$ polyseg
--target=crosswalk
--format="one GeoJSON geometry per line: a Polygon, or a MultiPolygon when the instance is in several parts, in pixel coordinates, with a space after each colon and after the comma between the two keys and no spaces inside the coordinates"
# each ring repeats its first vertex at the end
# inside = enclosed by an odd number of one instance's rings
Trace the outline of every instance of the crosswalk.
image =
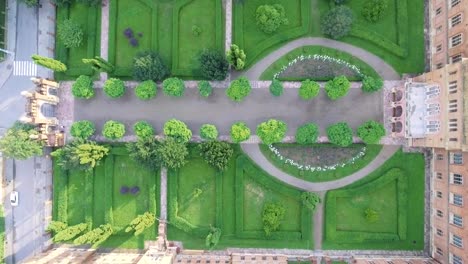
{"type": "Polygon", "coordinates": [[[13,75],[16,76],[37,76],[37,66],[34,62],[30,61],[14,61],[13,70],[13,75]]]}

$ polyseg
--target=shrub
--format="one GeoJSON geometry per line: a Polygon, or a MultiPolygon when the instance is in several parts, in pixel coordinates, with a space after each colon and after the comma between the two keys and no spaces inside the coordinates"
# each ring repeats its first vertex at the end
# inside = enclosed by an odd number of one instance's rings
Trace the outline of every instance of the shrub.
{"type": "Polygon", "coordinates": [[[226,56],[229,63],[230,64],[237,70],[242,70],[245,66],[246,57],[245,52],[236,45],[232,44],[230,48],[226,53],[226,56]]]}
{"type": "Polygon", "coordinates": [[[41,141],[35,139],[31,139],[29,135],[37,135],[38,133],[33,129],[29,129],[13,126],[12,128],[8,129],[5,135],[0,138],[0,151],[4,157],[16,159],[23,160],[30,158],[34,156],[39,156],[43,154],[43,145],[41,141]]]}
{"type": "Polygon", "coordinates": [[[369,76],[365,76],[362,81],[362,87],[361,87],[364,92],[374,92],[380,90],[383,86],[383,80],[379,78],[374,78],[369,76]]]}
{"type": "Polygon", "coordinates": [[[229,87],[226,91],[227,96],[232,100],[238,102],[242,101],[246,96],[250,94],[252,88],[251,88],[249,80],[245,77],[240,77],[239,79],[232,81],[229,87]]]}
{"type": "Polygon", "coordinates": [[[78,121],[73,123],[70,130],[71,135],[76,138],[86,139],[93,135],[95,132],[95,125],[91,121],[85,120],[81,120],[83,121],[78,121]]]}
{"type": "Polygon", "coordinates": [[[344,76],[339,76],[327,82],[325,86],[325,90],[328,96],[331,100],[335,100],[344,96],[348,93],[350,87],[350,83],[348,79],[344,76]]]}
{"type": "Polygon", "coordinates": [[[299,95],[302,99],[307,100],[311,99],[315,97],[319,94],[320,88],[319,84],[318,83],[307,79],[307,80],[302,81],[299,91],[299,95]]]}
{"type": "Polygon", "coordinates": [[[33,7],[38,6],[39,2],[39,0],[21,0],[19,1],[25,3],[27,7],[33,7]]]}
{"type": "Polygon", "coordinates": [[[379,214],[374,210],[370,208],[367,208],[364,213],[366,220],[370,223],[374,223],[378,221],[379,219],[379,214]]]}
{"type": "Polygon", "coordinates": [[[321,202],[320,198],[318,195],[318,194],[311,192],[303,192],[301,195],[302,204],[307,208],[313,212],[317,209],[316,208],[317,204],[321,202]]]}
{"type": "Polygon", "coordinates": [[[347,125],[349,124],[342,122],[340,122],[335,124],[328,127],[327,130],[328,140],[329,138],[330,143],[332,143],[342,147],[346,147],[352,144],[353,140],[353,133],[352,129],[347,125]]]}
{"type": "Polygon", "coordinates": [[[205,246],[211,249],[215,247],[219,242],[221,235],[221,229],[213,227],[210,227],[210,231],[208,235],[207,235],[205,239],[205,246]]]}
{"type": "Polygon", "coordinates": [[[229,144],[225,142],[215,141],[207,141],[209,142],[204,142],[199,145],[200,155],[204,158],[206,162],[214,167],[220,171],[226,170],[228,165],[229,161],[233,154],[233,150],[229,144]]]}
{"type": "Polygon", "coordinates": [[[154,135],[154,129],[152,126],[152,125],[145,121],[138,121],[140,122],[136,122],[133,127],[134,132],[138,138],[144,138],[153,137],[154,135]]]}
{"type": "Polygon", "coordinates": [[[120,191],[121,194],[127,194],[129,191],[130,190],[128,186],[121,186],[120,191]]]}
{"type": "Polygon", "coordinates": [[[50,154],[57,159],[57,162],[60,167],[65,170],[69,170],[92,171],[98,164],[99,166],[101,160],[107,156],[110,150],[107,147],[99,145],[92,141],[76,140],[55,151],[50,154]]]}
{"type": "Polygon", "coordinates": [[[230,134],[231,140],[235,143],[239,143],[246,140],[250,138],[251,131],[250,130],[246,124],[247,123],[241,122],[236,122],[238,123],[234,123],[231,127],[230,134]]]}
{"type": "Polygon", "coordinates": [[[273,79],[271,85],[270,83],[269,89],[270,93],[275,96],[279,96],[283,94],[284,90],[282,83],[282,82],[276,79],[273,79]]]}
{"type": "Polygon", "coordinates": [[[319,133],[319,128],[316,124],[312,123],[308,123],[301,126],[297,129],[295,137],[297,143],[302,144],[307,144],[316,143],[319,133]]]}
{"type": "Polygon", "coordinates": [[[263,122],[257,126],[256,135],[261,139],[263,143],[269,145],[273,143],[280,142],[285,136],[287,130],[287,126],[285,122],[279,120],[271,119],[269,121],[263,122]]]}
{"type": "Polygon", "coordinates": [[[73,96],[80,98],[87,99],[94,97],[95,93],[93,86],[93,82],[90,76],[80,75],[73,84],[72,87],[72,92],[73,96]]]}
{"type": "Polygon", "coordinates": [[[106,80],[104,84],[103,89],[106,94],[107,95],[112,98],[118,98],[123,96],[125,92],[125,85],[123,81],[119,79],[115,78],[111,78],[107,80],[106,80]]]}
{"type": "Polygon", "coordinates": [[[379,143],[380,139],[384,136],[386,132],[384,127],[381,123],[371,120],[370,120],[359,126],[357,132],[359,137],[367,144],[375,144],[379,143]]]}
{"type": "Polygon", "coordinates": [[[350,33],[354,18],[351,8],[341,5],[334,8],[329,11],[325,14],[321,20],[321,30],[323,34],[328,36],[334,39],[339,39],[346,36],[350,33]]]}
{"type": "Polygon", "coordinates": [[[157,151],[159,143],[154,137],[147,137],[143,138],[138,138],[136,142],[130,142],[126,145],[129,155],[134,161],[143,166],[153,171],[157,170],[160,167],[161,163],[159,155],[157,151]]]}
{"type": "Polygon", "coordinates": [[[134,187],[130,188],[130,192],[132,195],[136,195],[139,194],[140,190],[141,189],[137,186],[132,186],[134,187]]]}
{"type": "Polygon", "coordinates": [[[367,0],[364,4],[362,11],[362,14],[367,21],[375,23],[383,17],[386,10],[388,6],[387,0],[367,0]]]}
{"type": "Polygon", "coordinates": [[[227,77],[228,69],[229,64],[225,57],[223,53],[215,50],[204,50],[200,56],[199,59],[202,75],[209,80],[223,80],[227,77]]]}
{"type": "Polygon", "coordinates": [[[62,7],[60,6],[64,6],[69,5],[73,3],[73,0],[53,0],[53,1],[56,5],[62,7]]]}
{"type": "Polygon", "coordinates": [[[281,25],[288,25],[288,20],[286,17],[285,10],[283,6],[278,4],[273,5],[262,5],[257,8],[256,13],[256,22],[258,27],[259,25],[260,30],[267,34],[271,34],[278,30],[281,25]]]}
{"type": "Polygon", "coordinates": [[[204,97],[209,97],[211,95],[212,91],[212,87],[208,81],[200,81],[198,84],[198,86],[199,94],[204,97]]]}
{"type": "Polygon", "coordinates": [[[202,33],[202,29],[198,26],[197,25],[193,25],[192,28],[192,34],[197,37],[202,33]]]}
{"type": "Polygon", "coordinates": [[[101,3],[101,0],[76,0],[77,3],[80,3],[85,4],[91,6],[95,6],[101,3]]]}
{"type": "Polygon", "coordinates": [[[192,132],[191,131],[184,122],[174,119],[170,119],[172,120],[167,121],[164,125],[163,131],[165,136],[171,137],[175,139],[178,142],[186,143],[190,140],[192,136],[192,132]]]}
{"type": "Polygon", "coordinates": [[[95,58],[88,59],[84,58],[83,57],[82,62],[85,64],[91,65],[91,68],[96,71],[99,72],[104,72],[111,73],[113,72],[115,67],[110,63],[101,57],[97,56],[96,55],[95,58]]]}
{"type": "Polygon", "coordinates": [[[218,136],[218,132],[217,127],[211,124],[203,124],[200,128],[200,135],[202,139],[209,140],[215,140],[218,136]]]}
{"type": "Polygon", "coordinates": [[[38,55],[32,55],[31,57],[34,62],[39,65],[50,69],[55,72],[63,72],[67,71],[67,66],[63,63],[61,61],[46,57],[45,57],[38,55]]]}
{"type": "Polygon", "coordinates": [[[74,21],[70,19],[66,19],[57,25],[57,33],[58,37],[63,44],[66,48],[77,48],[81,46],[83,42],[84,34],[84,33],[80,25],[74,21]]]}
{"type": "Polygon", "coordinates": [[[102,133],[105,138],[113,140],[122,138],[125,134],[125,125],[122,123],[116,121],[110,120],[105,123],[103,129],[102,133]]]}
{"type": "Polygon", "coordinates": [[[68,226],[67,224],[59,221],[51,221],[48,226],[46,230],[48,232],[58,233],[59,232],[67,228],[68,226]]]}
{"type": "Polygon", "coordinates": [[[80,236],[73,240],[74,245],[91,244],[95,247],[100,244],[107,240],[113,233],[113,230],[111,224],[104,224],[106,225],[101,225],[98,227],[87,232],[80,236]]]}
{"type": "Polygon", "coordinates": [[[133,61],[133,75],[135,80],[140,81],[152,80],[156,82],[161,81],[169,75],[169,70],[158,53],[150,51],[145,51],[147,52],[142,52],[137,54],[133,61]]]}
{"type": "Polygon", "coordinates": [[[285,209],[283,205],[278,203],[266,203],[263,209],[262,216],[263,227],[266,235],[270,236],[273,231],[277,231],[278,230],[281,223],[284,218],[285,213],[285,209]]]}
{"type": "Polygon", "coordinates": [[[169,78],[163,81],[163,90],[164,94],[170,96],[179,97],[183,95],[185,90],[185,86],[183,81],[179,78],[173,77],[174,78],[169,78]]]}
{"type": "Polygon", "coordinates": [[[143,213],[145,214],[139,215],[132,220],[129,225],[125,230],[126,233],[130,232],[134,232],[134,236],[137,236],[141,234],[146,229],[154,224],[156,220],[156,216],[152,213],[148,212],[143,213]]]}
{"type": "Polygon", "coordinates": [[[135,89],[135,93],[138,98],[142,100],[147,100],[151,99],[156,96],[157,90],[156,83],[152,80],[146,80],[148,81],[144,81],[137,85],[135,89]]]}
{"type": "Polygon", "coordinates": [[[157,155],[160,160],[161,165],[166,167],[170,169],[178,169],[184,165],[185,165],[188,152],[186,145],[186,143],[178,142],[172,137],[167,138],[159,144],[156,150],[157,155]]]}
{"type": "Polygon", "coordinates": [[[71,240],[85,231],[88,227],[89,226],[85,223],[81,223],[76,225],[70,226],[59,232],[55,234],[54,239],[53,237],[54,242],[62,242],[71,240]]]}

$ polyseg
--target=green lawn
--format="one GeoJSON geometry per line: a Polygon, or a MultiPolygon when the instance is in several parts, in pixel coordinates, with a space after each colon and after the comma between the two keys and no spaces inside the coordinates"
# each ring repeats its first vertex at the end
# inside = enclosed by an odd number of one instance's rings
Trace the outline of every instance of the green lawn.
{"type": "MultiPolygon", "coordinates": [[[[281,170],[289,174],[308,181],[315,182],[319,182],[330,181],[342,178],[360,170],[368,164],[379,154],[382,147],[381,145],[367,145],[365,155],[356,160],[353,164],[349,164],[343,167],[337,166],[335,170],[317,171],[301,170],[294,166],[278,158],[278,156],[271,151],[267,145],[261,144],[260,148],[265,157],[274,165],[281,170]]],[[[290,158],[301,165],[313,165],[309,159],[315,159],[321,153],[325,162],[330,162],[330,158],[322,155],[326,152],[334,158],[335,158],[347,148],[342,148],[331,144],[311,144],[307,145],[293,144],[289,143],[285,144],[275,144],[279,150],[283,149],[282,155],[286,158],[290,158]],[[290,156],[286,155],[287,152],[295,154],[290,156]],[[287,151],[289,147],[292,151],[287,151]],[[304,161],[299,161],[299,157],[304,161]],[[314,152],[313,156],[310,152],[314,152]],[[335,151],[336,155],[332,155],[335,151]]],[[[363,149],[363,144],[354,144],[348,148],[357,149],[363,149]]],[[[339,160],[335,160],[340,164],[352,158],[352,157],[344,157],[339,160]]],[[[332,164],[326,164],[330,166],[337,163],[331,162],[332,164]]]]}
{"type": "Polygon", "coordinates": [[[424,246],[424,159],[422,154],[404,153],[400,150],[384,164],[365,178],[344,188],[327,193],[325,208],[325,231],[323,249],[371,249],[394,250],[422,250],[424,246]],[[379,218],[378,222],[368,222],[363,213],[368,207],[378,212],[379,218]]]}

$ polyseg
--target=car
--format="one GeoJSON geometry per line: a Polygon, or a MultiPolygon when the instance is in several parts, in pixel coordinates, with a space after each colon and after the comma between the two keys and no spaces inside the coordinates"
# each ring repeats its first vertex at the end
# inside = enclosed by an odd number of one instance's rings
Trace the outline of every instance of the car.
{"type": "Polygon", "coordinates": [[[19,196],[17,191],[13,191],[10,195],[10,200],[11,206],[17,206],[19,201],[19,196]]]}

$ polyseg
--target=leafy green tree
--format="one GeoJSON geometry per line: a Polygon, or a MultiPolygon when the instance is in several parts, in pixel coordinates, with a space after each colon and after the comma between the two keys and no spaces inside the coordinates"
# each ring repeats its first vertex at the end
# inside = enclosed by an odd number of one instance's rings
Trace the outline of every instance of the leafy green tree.
{"type": "Polygon", "coordinates": [[[69,241],[73,239],[84,232],[88,228],[88,224],[84,223],[81,223],[76,225],[70,226],[65,229],[61,231],[56,233],[53,239],[55,243],[69,241]]]}
{"type": "Polygon", "coordinates": [[[378,212],[370,208],[367,208],[364,213],[365,217],[367,221],[367,222],[372,223],[378,222],[379,218],[379,216],[378,212]]]}
{"type": "Polygon", "coordinates": [[[87,99],[94,97],[95,93],[95,91],[93,87],[93,82],[90,76],[80,75],[72,85],[72,92],[73,96],[80,98],[87,99]]]}
{"type": "Polygon", "coordinates": [[[362,81],[362,87],[361,87],[364,92],[374,92],[379,90],[382,89],[383,85],[383,80],[379,78],[374,78],[369,76],[365,76],[362,81]]]}
{"type": "Polygon", "coordinates": [[[387,0],[367,0],[364,4],[362,11],[362,14],[366,20],[372,23],[374,23],[378,21],[383,18],[388,7],[388,3],[387,0]]]}
{"type": "Polygon", "coordinates": [[[125,93],[125,85],[123,81],[119,79],[115,78],[111,78],[107,80],[106,80],[103,87],[104,92],[110,97],[113,98],[117,98],[122,97],[125,93]]]}
{"type": "Polygon", "coordinates": [[[211,94],[213,89],[211,85],[208,81],[204,80],[198,83],[198,86],[199,94],[204,97],[209,97],[211,94]]]}
{"type": "Polygon", "coordinates": [[[187,126],[185,123],[179,120],[175,119],[170,119],[172,120],[167,121],[164,125],[163,131],[165,136],[174,138],[177,142],[186,143],[190,140],[192,136],[192,132],[187,126]]]}
{"type": "Polygon", "coordinates": [[[152,80],[155,82],[161,81],[167,77],[170,73],[169,69],[165,64],[163,60],[158,53],[150,51],[146,51],[137,54],[133,61],[133,76],[135,80],[140,81],[152,80]]]}
{"type": "Polygon", "coordinates": [[[76,22],[71,19],[66,19],[61,22],[58,23],[57,28],[57,35],[60,40],[66,48],[77,48],[81,46],[83,44],[84,32],[79,23],[76,22]]]}
{"type": "Polygon", "coordinates": [[[157,93],[157,87],[155,82],[151,80],[146,80],[148,81],[144,81],[137,85],[135,89],[135,93],[138,98],[142,100],[147,100],[151,99],[155,97],[157,93]]]}
{"type": "Polygon", "coordinates": [[[316,82],[315,82],[308,79],[303,81],[302,82],[299,91],[299,95],[302,99],[307,100],[311,99],[315,97],[319,94],[320,88],[319,84],[316,82]]]}
{"type": "Polygon", "coordinates": [[[75,140],[61,148],[54,151],[50,154],[57,159],[59,166],[66,170],[75,170],[90,171],[98,165],[99,165],[101,160],[107,156],[109,152],[109,148],[98,144],[92,141],[79,140],[75,140]]]}
{"type": "Polygon", "coordinates": [[[35,63],[39,65],[50,69],[54,71],[55,72],[63,72],[67,71],[67,66],[63,63],[61,61],[46,57],[38,55],[34,54],[36,55],[32,55],[31,57],[34,62],[35,63]]]}
{"type": "Polygon", "coordinates": [[[82,120],[80,121],[74,122],[71,127],[70,132],[71,134],[74,138],[87,139],[95,133],[95,124],[90,121],[86,120],[82,120]]]}
{"type": "Polygon", "coordinates": [[[278,30],[281,25],[287,25],[289,22],[286,16],[285,10],[283,6],[278,4],[272,5],[262,5],[257,8],[256,13],[256,22],[258,27],[259,25],[260,30],[267,34],[271,34],[278,30]]]}
{"type": "Polygon", "coordinates": [[[206,162],[214,167],[220,171],[226,170],[230,159],[234,152],[232,148],[229,143],[218,141],[208,141],[202,143],[199,145],[200,155],[204,158],[206,162]]]}
{"type": "Polygon", "coordinates": [[[242,122],[235,122],[231,127],[230,134],[231,140],[235,143],[239,143],[246,140],[250,138],[251,132],[250,128],[248,127],[246,123],[242,122]]]}
{"type": "Polygon", "coordinates": [[[246,56],[245,52],[236,45],[232,44],[230,48],[226,53],[226,56],[229,63],[230,64],[237,70],[242,70],[245,66],[246,56]]]}
{"type": "Polygon", "coordinates": [[[328,96],[331,100],[335,100],[347,95],[348,92],[350,87],[350,83],[348,79],[344,76],[339,76],[327,82],[325,86],[325,90],[328,96]]]}
{"type": "Polygon", "coordinates": [[[143,138],[139,137],[136,142],[130,142],[126,144],[127,149],[130,157],[136,162],[141,165],[153,171],[157,170],[161,165],[161,161],[158,152],[159,142],[153,137],[145,137],[143,138]]]}
{"type": "Polygon", "coordinates": [[[125,134],[125,126],[123,123],[111,120],[109,120],[104,124],[102,132],[103,136],[108,139],[113,140],[119,139],[123,137],[125,134]]]}
{"type": "Polygon", "coordinates": [[[210,231],[208,235],[206,236],[205,241],[205,245],[210,249],[212,249],[218,244],[221,237],[221,229],[214,227],[210,226],[210,231]]]}
{"type": "Polygon", "coordinates": [[[218,132],[217,127],[211,124],[203,124],[200,128],[200,135],[202,139],[209,140],[215,140],[218,136],[218,132]]]}
{"type": "Polygon", "coordinates": [[[160,162],[164,167],[171,169],[178,169],[185,165],[187,156],[188,156],[188,151],[185,143],[176,141],[174,138],[169,137],[162,141],[161,141],[156,150],[157,155],[160,162]]]}
{"type": "Polygon", "coordinates": [[[310,192],[303,192],[301,195],[302,204],[307,208],[313,212],[316,210],[317,204],[321,202],[321,200],[317,193],[310,192]]]}
{"type": "Polygon", "coordinates": [[[256,135],[261,139],[263,143],[269,145],[273,143],[279,142],[285,137],[287,129],[287,126],[285,122],[278,120],[274,119],[270,119],[270,120],[263,122],[257,126],[256,135]]]}
{"type": "Polygon", "coordinates": [[[59,221],[51,221],[48,226],[46,230],[48,232],[58,233],[59,232],[66,229],[68,226],[67,224],[59,221]]]}
{"type": "Polygon", "coordinates": [[[145,214],[139,215],[131,221],[129,225],[125,230],[126,233],[133,232],[134,232],[134,236],[137,236],[143,233],[145,229],[146,229],[154,224],[156,220],[155,214],[148,212],[143,213],[145,214]]]}
{"type": "Polygon", "coordinates": [[[140,122],[136,122],[133,127],[134,132],[138,138],[142,138],[153,137],[154,135],[154,129],[152,126],[152,125],[145,121],[138,121],[140,122]]]}
{"type": "Polygon", "coordinates": [[[283,205],[278,203],[266,203],[263,209],[262,216],[263,227],[265,232],[267,236],[270,236],[272,232],[276,231],[278,230],[280,225],[283,220],[285,215],[285,211],[286,211],[283,205]]]}
{"type": "Polygon", "coordinates": [[[270,93],[274,96],[279,96],[283,94],[284,90],[282,82],[276,79],[273,79],[269,87],[269,89],[270,93]]]}
{"type": "Polygon", "coordinates": [[[371,120],[369,120],[361,125],[360,127],[359,125],[357,132],[359,137],[367,144],[377,144],[383,136],[385,136],[386,132],[384,127],[381,123],[371,120]]]}
{"type": "Polygon", "coordinates": [[[238,102],[243,101],[245,97],[249,95],[252,89],[249,80],[245,77],[240,77],[239,79],[232,81],[229,87],[226,91],[226,95],[233,101],[238,102]]]}
{"type": "Polygon", "coordinates": [[[228,72],[229,64],[224,54],[216,50],[204,50],[199,57],[199,61],[201,72],[204,77],[209,80],[224,80],[226,77],[228,72]]]}
{"type": "Polygon", "coordinates": [[[325,14],[321,19],[321,30],[323,34],[328,36],[334,39],[338,39],[342,38],[346,36],[350,33],[354,20],[354,16],[352,11],[348,6],[341,5],[332,9],[325,14]]]}
{"type": "Polygon", "coordinates": [[[319,127],[314,123],[308,123],[299,127],[296,132],[295,138],[297,143],[302,144],[309,144],[316,143],[319,135],[319,127]]]}
{"type": "Polygon", "coordinates": [[[113,233],[113,230],[111,224],[105,224],[91,230],[81,235],[74,239],[73,243],[76,245],[90,244],[94,247],[95,247],[100,244],[107,240],[113,233]]]}
{"type": "Polygon", "coordinates": [[[170,96],[179,97],[183,95],[185,90],[185,86],[184,82],[181,79],[174,77],[167,79],[163,81],[163,90],[164,94],[170,96]]]}
{"type": "Polygon", "coordinates": [[[90,59],[83,58],[82,61],[85,64],[90,65],[92,69],[98,72],[104,72],[111,73],[113,72],[115,68],[114,65],[113,65],[101,57],[99,56],[95,56],[94,58],[90,58],[90,59]]]}
{"type": "Polygon", "coordinates": [[[42,155],[43,151],[43,143],[36,139],[30,137],[37,137],[38,132],[33,129],[27,127],[23,128],[16,125],[15,124],[12,128],[8,129],[6,133],[0,140],[0,151],[4,157],[21,160],[25,160],[34,156],[38,156],[42,155]]]}
{"type": "Polygon", "coordinates": [[[335,124],[328,127],[327,130],[328,140],[329,138],[330,143],[332,143],[342,147],[346,147],[352,144],[353,140],[353,132],[352,130],[347,123],[343,122],[340,122],[335,124]]]}

